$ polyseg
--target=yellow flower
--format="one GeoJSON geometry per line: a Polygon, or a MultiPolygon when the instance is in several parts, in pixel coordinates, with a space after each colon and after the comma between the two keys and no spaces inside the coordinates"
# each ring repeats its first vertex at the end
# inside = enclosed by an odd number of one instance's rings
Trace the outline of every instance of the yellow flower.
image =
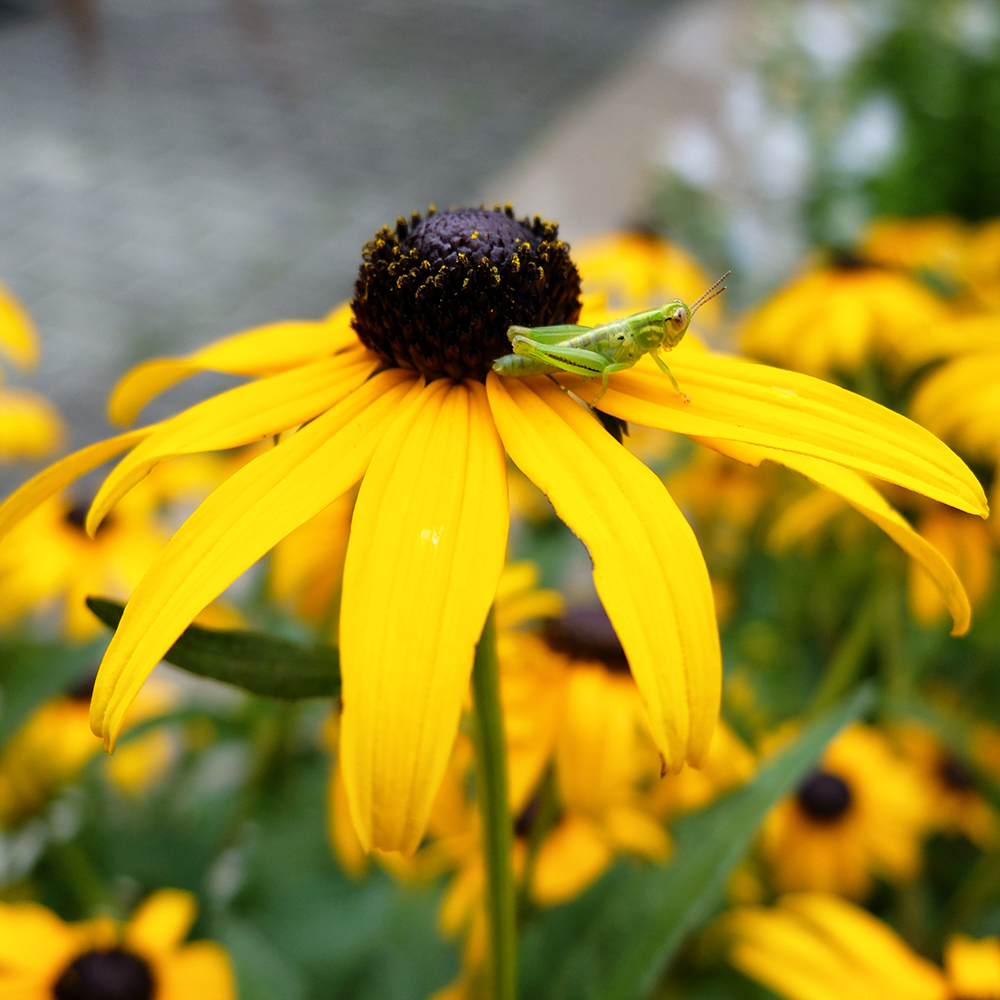
{"type": "Polygon", "coordinates": [[[986,309],[1000,310],[1000,219],[994,219],[980,225],[973,233],[969,250],[968,269],[968,281],[978,299],[986,309]]]}
{"type": "Polygon", "coordinates": [[[149,897],[124,926],[106,917],[79,923],[66,923],[47,908],[33,902],[0,903],[0,995],[17,1000],[65,1000],[77,997],[116,997],[143,1000],[235,1000],[236,988],[227,953],[218,943],[205,940],[183,944],[196,916],[197,904],[191,893],[163,888],[149,897]]]}
{"type": "Polygon", "coordinates": [[[686,765],[678,774],[666,776],[652,787],[648,795],[648,806],[655,815],[668,816],[703,808],[724,792],[729,791],[751,779],[756,771],[756,761],[752,752],[723,720],[719,720],[708,756],[702,768],[693,768],[686,765]]]}
{"type": "Polygon", "coordinates": [[[795,795],[781,802],[766,819],[762,832],[762,847],[778,890],[813,889],[862,898],[869,890],[873,872],[895,881],[907,880],[916,875],[920,864],[920,841],[929,821],[927,795],[911,766],[893,754],[883,734],[871,727],[856,724],[843,731],[828,747],[817,769],[803,781],[795,795]]]}
{"type": "Polygon", "coordinates": [[[336,604],[340,589],[354,503],[353,495],[345,494],[284,538],[274,548],[270,561],[269,591],[277,602],[293,611],[307,623],[330,627],[335,620],[336,604]]]}
{"type": "Polygon", "coordinates": [[[986,462],[994,468],[993,483],[994,496],[1000,496],[1000,382],[1000,324],[993,331],[994,348],[961,355],[945,363],[920,384],[911,401],[911,410],[915,420],[954,445],[969,458],[986,462]]]}
{"type": "MultiPolygon", "coordinates": [[[[555,780],[562,815],[541,844],[531,872],[531,896],[542,905],[552,905],[573,898],[603,873],[618,853],[627,852],[660,862],[668,856],[671,843],[659,819],[652,812],[645,792],[660,776],[661,765],[640,698],[621,645],[603,609],[598,607],[577,609],[545,623],[545,649],[539,649],[539,658],[565,674],[565,703],[555,739],[555,780]]],[[[518,821],[529,832],[534,820],[530,805],[518,821]]]]}
{"type": "Polygon", "coordinates": [[[745,321],[740,332],[740,347],[751,355],[820,377],[836,373],[854,374],[870,358],[878,358],[891,367],[913,368],[927,359],[923,338],[952,317],[948,305],[912,278],[863,262],[848,261],[808,270],[776,294],[745,321]]]}
{"type": "MultiPolygon", "coordinates": [[[[83,683],[64,697],[54,699],[41,706],[8,741],[0,754],[0,827],[15,825],[33,813],[64,785],[72,781],[83,767],[102,747],[89,726],[89,705],[92,683],[83,683]]],[[[108,776],[120,792],[135,796],[156,781],[170,765],[175,749],[169,735],[161,729],[154,729],[122,747],[120,753],[106,762],[108,776]]],[[[126,720],[126,728],[162,714],[176,699],[175,687],[165,680],[146,685],[131,707],[126,720]]]]}
{"type": "Polygon", "coordinates": [[[729,937],[729,959],[740,971],[789,1000],[995,1000],[1000,997],[1000,941],[995,936],[978,941],[957,934],[945,946],[945,974],[926,959],[914,953],[894,931],[866,911],[838,897],[815,892],[787,895],[773,908],[753,907],[739,908],[724,915],[719,924],[729,937]]]}
{"type": "MultiPolygon", "coordinates": [[[[197,371],[211,369],[259,377],[164,421],[85,448],[32,479],[0,508],[0,532],[45,497],[94,466],[129,451],[102,485],[87,518],[93,531],[116,503],[160,461],[175,454],[232,447],[300,428],[231,476],[186,520],[136,588],[100,669],[92,707],[92,724],[112,749],[125,709],[156,662],[202,608],[275,544],[361,481],[346,556],[339,631],[344,699],[340,749],[350,812],[363,847],[412,852],[420,842],[455,738],[473,656],[503,565],[509,519],[504,452],[536,484],[591,551],[596,587],[628,657],[650,725],[669,771],[703,761],[711,743],[721,680],[719,644],[708,573],[693,533],[659,479],[615,440],[577,401],[546,378],[499,378],[488,367],[508,349],[507,325],[573,322],[577,309],[577,274],[552,225],[514,221],[511,213],[461,209],[383,230],[366,248],[355,300],[320,322],[288,323],[246,332],[181,359],[147,362],[125,377],[111,397],[112,416],[131,420],[149,397],[197,371]]],[[[869,401],[816,379],[681,346],[670,365],[691,401],[683,400],[650,361],[614,376],[600,409],[623,420],[685,433],[755,464],[765,458],[789,465],[840,492],[871,490],[862,475],[883,478],[978,515],[988,512],[981,487],[964,465],[927,431],[869,401]]],[[[968,614],[948,569],[940,567],[960,623],[968,614]]],[[[580,399],[594,399],[598,385],[575,388],[580,399]]]]}
{"type": "MultiPolygon", "coordinates": [[[[64,430],[61,419],[52,405],[42,396],[24,388],[8,388],[3,385],[3,376],[0,370],[0,463],[44,457],[59,448],[64,438],[64,430]]],[[[4,286],[0,283],[0,355],[5,355],[19,367],[34,367],[38,357],[37,337],[28,315],[4,286]]]]}
{"type": "Polygon", "coordinates": [[[917,218],[879,218],[872,223],[862,242],[861,251],[866,259],[885,266],[942,276],[957,286],[964,283],[968,269],[970,230],[967,224],[955,217],[946,215],[934,215],[917,218]]]}
{"type": "MultiPolygon", "coordinates": [[[[563,657],[553,657],[539,636],[522,626],[561,613],[562,595],[539,587],[538,569],[532,562],[507,563],[498,583],[495,601],[501,701],[504,717],[509,802],[512,815],[521,815],[551,758],[565,701],[566,673],[563,657]]],[[[383,854],[379,859],[398,876],[423,880],[455,867],[477,866],[479,884],[482,880],[478,811],[468,795],[474,762],[471,741],[462,733],[453,747],[444,779],[438,790],[428,824],[429,841],[411,858],[383,854]]],[[[349,818],[343,774],[338,762],[331,772],[328,788],[328,827],[330,844],[345,870],[356,877],[367,869],[367,858],[349,818]]],[[[329,718],[323,737],[330,751],[336,752],[339,736],[339,718],[334,712],[329,718]]],[[[466,886],[471,875],[463,875],[456,880],[466,886]]]]}
{"type": "Polygon", "coordinates": [[[203,497],[211,480],[220,478],[223,467],[204,458],[163,464],[148,480],[128,494],[92,536],[85,529],[86,507],[59,496],[50,498],[12,531],[0,548],[0,628],[9,628],[28,617],[43,618],[58,602],[61,606],[58,617],[63,632],[71,639],[84,640],[102,632],[103,626],[84,604],[88,594],[126,600],[167,542],[169,534],[164,520],[158,516],[165,500],[182,501],[203,497]]]}
{"type": "Polygon", "coordinates": [[[969,225],[951,216],[931,216],[916,219],[882,219],[874,222],[862,246],[865,256],[875,262],[943,278],[959,292],[958,305],[967,309],[1000,310],[1000,218],[977,225],[969,225]]]}
{"type": "Polygon", "coordinates": [[[957,934],[952,936],[946,944],[944,958],[947,977],[955,1000],[1000,1000],[1000,938],[993,936],[978,940],[957,934]]]}
{"type": "Polygon", "coordinates": [[[974,777],[967,764],[950,752],[931,730],[919,723],[910,721],[894,728],[893,737],[907,759],[917,772],[929,800],[928,819],[930,827],[950,833],[960,832],[984,849],[996,842],[1000,826],[995,812],[977,791],[974,777]]]}
{"type": "MultiPolygon", "coordinates": [[[[920,518],[918,525],[920,535],[936,548],[954,568],[964,587],[973,608],[977,608],[990,592],[994,584],[995,566],[992,537],[989,526],[979,519],[935,505],[929,505],[920,518]]],[[[923,625],[935,625],[944,615],[946,610],[938,587],[919,563],[914,561],[910,563],[909,586],[909,605],[914,618],[923,625]]]]}
{"type": "MultiPolygon", "coordinates": [[[[607,234],[575,246],[573,258],[585,279],[584,306],[587,325],[597,325],[677,298],[692,303],[712,281],[695,260],[676,244],[652,234],[623,232],[607,234]]],[[[721,299],[713,299],[699,311],[699,323],[714,323],[720,310],[721,299]]]]}

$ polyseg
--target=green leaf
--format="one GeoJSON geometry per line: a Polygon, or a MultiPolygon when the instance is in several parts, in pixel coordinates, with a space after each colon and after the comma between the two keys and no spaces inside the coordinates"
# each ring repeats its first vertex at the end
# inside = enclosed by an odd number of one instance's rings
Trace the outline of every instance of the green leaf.
{"type": "Polygon", "coordinates": [[[728,876],[742,857],[751,839],[772,806],[800,782],[834,734],[873,705],[873,689],[867,684],[808,726],[798,740],[760,770],[754,782],[679,822],[674,829],[678,848],[670,865],[654,868],[620,864],[579,900],[544,915],[522,938],[521,997],[527,1000],[541,997],[564,1000],[637,1000],[650,992],[687,936],[711,918],[722,899],[728,876]]]}
{"type": "Polygon", "coordinates": [[[95,671],[106,642],[96,642],[80,647],[50,644],[5,641],[0,644],[0,747],[6,742],[40,704],[64,692],[78,682],[91,668],[95,671]]]}
{"type": "MultiPolygon", "coordinates": [[[[164,656],[164,660],[191,673],[235,686],[258,695],[289,700],[320,697],[338,697],[340,692],[339,655],[335,648],[327,646],[305,647],[279,637],[243,630],[219,630],[190,625],[164,656]]],[[[103,598],[87,597],[87,605],[98,618],[111,628],[116,628],[124,610],[123,605],[103,598]]]]}

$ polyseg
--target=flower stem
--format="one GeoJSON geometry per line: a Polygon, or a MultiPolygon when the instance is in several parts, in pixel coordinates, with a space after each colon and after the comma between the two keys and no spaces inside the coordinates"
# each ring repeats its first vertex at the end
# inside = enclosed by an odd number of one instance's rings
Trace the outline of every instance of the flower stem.
{"type": "Polygon", "coordinates": [[[483,856],[486,879],[485,901],[490,942],[489,981],[492,985],[491,1000],[516,1000],[516,951],[515,890],[512,867],[512,822],[507,791],[506,752],[500,692],[494,613],[491,608],[476,650],[472,679],[478,796],[481,819],[483,856]]]}

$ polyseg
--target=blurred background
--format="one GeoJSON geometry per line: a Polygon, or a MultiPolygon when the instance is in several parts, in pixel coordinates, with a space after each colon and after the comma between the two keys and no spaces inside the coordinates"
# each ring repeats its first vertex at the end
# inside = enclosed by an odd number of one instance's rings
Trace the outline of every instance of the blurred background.
{"type": "MultiPolygon", "coordinates": [[[[1000,492],[1000,0],[17,0],[0,3],[0,498],[53,457],[110,434],[105,401],[117,378],[144,358],[187,352],[234,331],[287,318],[320,318],[351,294],[363,245],[382,225],[426,207],[511,202],[517,214],[555,219],[576,252],[592,312],[634,312],[681,290],[688,301],[730,268],[728,293],[699,314],[695,335],[755,359],[835,381],[915,419],[954,447],[998,507],[1000,492]],[[33,368],[30,331],[17,302],[36,328],[41,361],[33,368]]],[[[665,900],[689,850],[724,829],[771,753],[802,730],[795,790],[740,834],[752,846],[723,889],[721,875],[688,931],[729,907],[771,907],[786,889],[839,893],[888,925],[940,971],[958,933],[988,941],[995,983],[979,993],[954,979],[931,996],[996,999],[1000,988],[1000,541],[997,525],[889,487],[897,545],[834,494],[768,462],[755,469],[679,437],[636,429],[624,443],[662,478],[695,530],[711,574],[725,661],[723,724],[707,768],[663,780],[618,643],[605,620],[606,662],[557,662],[552,689],[517,671],[559,657],[559,627],[594,599],[587,551],[511,465],[512,528],[505,596],[527,616],[506,637],[535,651],[512,657],[513,712],[536,713],[537,769],[516,812],[523,851],[554,862],[542,892],[529,865],[521,887],[525,997],[605,996],[594,968],[613,968],[621,949],[647,932],[656,884],[665,900]],[[971,631],[955,638],[927,553],[953,564],[974,609],[971,631]],[[876,694],[812,772],[825,736],[814,720],[865,682],[876,694]],[[582,761],[625,761],[612,782],[577,774],[584,805],[572,802],[574,753],[554,749],[580,739],[582,761]],[[565,690],[584,677],[607,685],[577,733],[565,690]],[[616,837],[610,817],[624,803],[644,817],[643,837],[616,837]],[[567,829],[598,831],[584,860],[567,829]],[[616,755],[601,740],[611,731],[638,745],[616,755]]],[[[88,727],[91,684],[109,632],[83,605],[86,594],[125,599],[172,531],[209,491],[257,451],[164,462],[116,508],[108,530],[83,536],[83,488],[42,505],[0,547],[0,908],[35,899],[69,921],[109,912],[123,922],[156,889],[186,890],[201,908],[193,933],[225,944],[244,999],[475,997],[469,973],[482,970],[481,878],[469,746],[461,735],[453,759],[458,826],[435,829],[413,863],[361,857],[338,782],[336,698],[280,702],[160,665],[130,715],[122,747],[109,760],[88,727]]],[[[352,494],[297,530],[205,612],[202,627],[254,629],[252,642],[290,658],[333,641],[352,494]]],[[[710,929],[649,977],[664,1000],[814,1000],[724,958],[710,929]]],[[[204,373],[150,403],[142,420],[168,416],[236,380],[204,373]]],[[[888,982],[870,995],[903,996],[888,982]]]]}

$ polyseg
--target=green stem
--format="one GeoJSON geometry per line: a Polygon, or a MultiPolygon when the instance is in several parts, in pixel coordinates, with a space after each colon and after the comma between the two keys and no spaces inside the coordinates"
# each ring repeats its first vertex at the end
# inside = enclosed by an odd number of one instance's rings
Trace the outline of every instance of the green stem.
{"type": "Polygon", "coordinates": [[[512,820],[509,806],[506,769],[506,749],[500,693],[494,614],[491,608],[476,650],[472,679],[474,709],[473,730],[476,754],[478,798],[481,818],[483,854],[486,882],[485,901],[490,942],[489,979],[492,985],[491,1000],[516,1000],[516,948],[515,889],[512,867],[512,820]]]}

